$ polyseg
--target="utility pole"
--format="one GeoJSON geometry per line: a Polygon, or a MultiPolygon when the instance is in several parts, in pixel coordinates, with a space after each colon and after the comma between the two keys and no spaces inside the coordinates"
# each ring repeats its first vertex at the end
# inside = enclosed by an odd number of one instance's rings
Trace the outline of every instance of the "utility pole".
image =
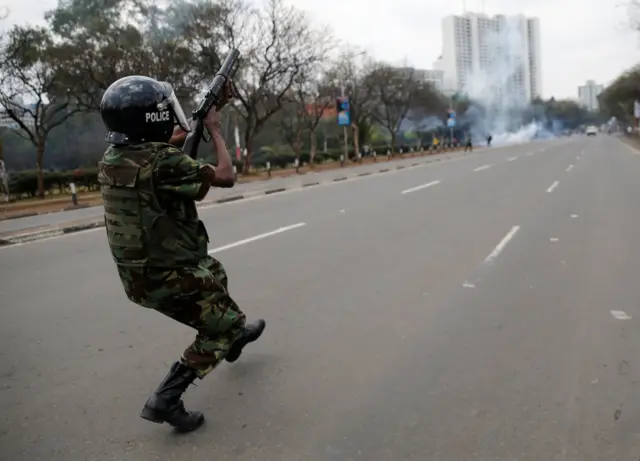
{"type": "MultiPolygon", "coordinates": [[[[344,161],[346,162],[348,159],[348,129],[347,125],[343,125],[344,146],[344,161]]],[[[343,80],[341,87],[341,97],[344,98],[345,96],[345,84],[343,80]]]]}

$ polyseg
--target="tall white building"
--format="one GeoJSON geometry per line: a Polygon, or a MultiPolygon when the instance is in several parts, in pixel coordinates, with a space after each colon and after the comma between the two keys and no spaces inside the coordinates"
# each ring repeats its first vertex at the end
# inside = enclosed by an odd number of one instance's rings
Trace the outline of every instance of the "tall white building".
{"type": "Polygon", "coordinates": [[[578,97],[581,105],[585,107],[591,111],[597,111],[599,108],[599,104],[597,96],[604,90],[604,86],[600,84],[596,84],[594,80],[587,80],[586,84],[578,87],[578,97]]]}
{"type": "Polygon", "coordinates": [[[495,94],[511,100],[516,96],[524,102],[528,102],[537,97],[542,97],[542,79],[540,33],[540,23],[538,18],[527,18],[521,15],[513,17],[498,16],[490,17],[484,14],[466,13],[460,16],[456,15],[445,17],[442,22],[443,46],[442,54],[434,64],[434,69],[443,71],[443,90],[450,93],[463,91],[473,97],[478,95],[495,94]]]}

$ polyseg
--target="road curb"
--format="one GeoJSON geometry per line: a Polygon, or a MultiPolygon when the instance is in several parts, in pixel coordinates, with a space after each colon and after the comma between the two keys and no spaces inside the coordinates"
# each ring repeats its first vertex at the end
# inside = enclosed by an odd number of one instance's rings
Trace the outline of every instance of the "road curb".
{"type": "Polygon", "coordinates": [[[64,234],[64,231],[61,229],[49,229],[49,230],[33,233],[14,236],[3,238],[0,239],[0,246],[4,246],[13,245],[20,243],[58,236],[64,234]]]}
{"type": "Polygon", "coordinates": [[[264,194],[267,195],[273,194],[285,191],[287,190],[286,186],[281,188],[272,189],[264,191],[264,194]]]}
{"type": "Polygon", "coordinates": [[[246,197],[243,195],[237,195],[239,196],[235,196],[218,199],[213,201],[213,203],[224,203],[236,201],[244,199],[246,197]]]}
{"type": "Polygon", "coordinates": [[[70,226],[62,228],[62,232],[65,234],[87,230],[102,227],[105,225],[103,221],[98,221],[96,222],[88,223],[70,226]]]}
{"type": "Polygon", "coordinates": [[[81,204],[77,205],[73,205],[64,207],[59,209],[41,212],[28,212],[10,216],[0,217],[0,221],[30,217],[44,215],[66,211],[69,211],[79,209],[87,208],[92,206],[96,206],[98,205],[81,204]]]}
{"type": "Polygon", "coordinates": [[[92,229],[104,227],[104,221],[98,221],[96,222],[86,223],[68,226],[60,228],[42,230],[40,231],[0,238],[0,246],[6,246],[54,237],[92,229]]]}
{"type": "Polygon", "coordinates": [[[30,212],[28,213],[23,213],[5,217],[0,217],[0,221],[4,221],[7,220],[24,218],[28,217],[37,216],[41,214],[46,214],[51,212],[43,213],[34,212],[30,212]]]}

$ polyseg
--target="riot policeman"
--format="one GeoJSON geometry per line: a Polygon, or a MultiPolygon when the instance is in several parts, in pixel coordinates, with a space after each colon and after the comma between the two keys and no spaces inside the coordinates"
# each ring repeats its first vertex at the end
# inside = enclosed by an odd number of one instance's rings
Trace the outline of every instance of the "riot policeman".
{"type": "Polygon", "coordinates": [[[171,85],[145,76],[128,76],[115,81],[106,91],[101,102],[101,115],[108,132],[106,138],[109,145],[99,165],[98,175],[104,204],[105,227],[111,252],[127,297],[136,304],[154,310],[195,329],[197,333],[195,340],[171,367],[168,374],[144,405],[140,417],[158,423],[166,422],[182,431],[194,430],[204,422],[203,413],[186,411],[181,398],[189,385],[197,378],[202,379],[224,359],[229,362],[236,361],[247,344],[258,339],[265,328],[264,319],[248,325],[245,315],[229,294],[227,274],[222,264],[207,253],[209,239],[206,228],[198,216],[195,202],[202,200],[212,187],[232,187],[235,181],[232,162],[222,136],[218,112],[232,96],[231,83],[219,104],[210,110],[204,122],[212,137],[212,144],[217,157],[217,166],[202,163],[191,158],[178,147],[183,143],[190,126],[171,85]]]}

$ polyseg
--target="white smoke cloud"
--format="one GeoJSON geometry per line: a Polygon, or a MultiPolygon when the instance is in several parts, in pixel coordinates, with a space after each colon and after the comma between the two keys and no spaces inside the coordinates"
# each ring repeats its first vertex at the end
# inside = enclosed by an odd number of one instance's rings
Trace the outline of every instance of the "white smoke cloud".
{"type": "Polygon", "coordinates": [[[480,115],[478,110],[472,106],[463,118],[471,124],[470,128],[474,139],[483,138],[490,133],[495,144],[526,142],[545,135],[543,120],[531,122],[523,117],[529,106],[525,83],[527,76],[526,19],[520,16],[505,17],[497,30],[479,31],[479,40],[481,45],[478,51],[480,59],[463,88],[463,92],[471,99],[479,104],[485,109],[484,114],[480,115]]]}

